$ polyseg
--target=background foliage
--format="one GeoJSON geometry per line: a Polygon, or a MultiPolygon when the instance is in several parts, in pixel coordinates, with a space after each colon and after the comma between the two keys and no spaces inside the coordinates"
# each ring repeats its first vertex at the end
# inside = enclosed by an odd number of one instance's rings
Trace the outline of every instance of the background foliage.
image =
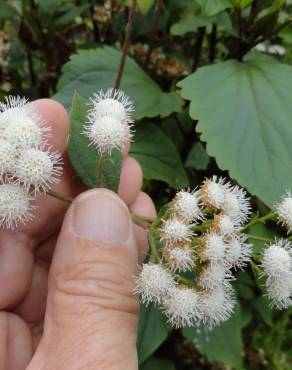
{"type": "MultiPolygon", "coordinates": [[[[292,31],[291,22],[292,0],[139,0],[133,18],[131,41],[127,48],[128,55],[120,86],[135,102],[136,135],[131,151],[143,168],[144,188],[153,198],[158,208],[170,199],[178,188],[194,187],[206,176],[216,174],[230,177],[248,190],[252,196],[254,206],[263,214],[278,201],[284,190],[291,188],[292,180],[292,66],[292,31]]],[[[26,95],[32,99],[51,96],[69,108],[76,89],[82,97],[75,95],[76,110],[72,116],[81,115],[84,100],[97,90],[114,86],[121,57],[124,36],[131,0],[1,0],[0,8],[0,98],[9,93],[26,95]]],[[[272,313],[265,298],[259,294],[263,287],[250,270],[246,274],[238,273],[237,286],[240,302],[230,320],[211,332],[201,328],[191,328],[173,332],[158,310],[151,306],[141,308],[137,346],[142,370],[235,369],[291,369],[292,357],[291,311],[272,313]]],[[[278,230],[258,225],[253,227],[252,234],[262,236],[278,235],[278,230]]],[[[87,143],[70,141],[69,154],[74,159],[75,145],[87,147],[87,143]]],[[[92,169],[88,168],[82,175],[91,184],[92,169]]],[[[256,242],[253,247],[259,252],[263,247],[262,242],[256,242]]],[[[117,186],[117,178],[113,177],[110,185],[114,190],[117,186]]],[[[79,129],[72,124],[71,132],[79,129]]]]}

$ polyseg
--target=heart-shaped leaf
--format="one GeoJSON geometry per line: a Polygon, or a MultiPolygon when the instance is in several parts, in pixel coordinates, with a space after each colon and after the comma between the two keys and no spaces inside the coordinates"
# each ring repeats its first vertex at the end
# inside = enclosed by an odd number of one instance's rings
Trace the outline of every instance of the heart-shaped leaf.
{"type": "MultiPolygon", "coordinates": [[[[70,106],[73,93],[76,89],[84,98],[87,98],[100,89],[106,90],[114,86],[121,56],[121,52],[109,47],[87,50],[80,50],[78,54],[72,56],[70,61],[63,67],[63,73],[58,83],[57,89],[58,91],[54,98],[59,101],[66,107],[70,106]]],[[[121,83],[121,88],[130,98],[134,102],[135,108],[134,118],[161,116],[167,116],[174,112],[180,111],[182,101],[179,95],[175,92],[163,92],[160,88],[138,65],[133,59],[127,57],[121,83]]]]}
{"type": "Polygon", "coordinates": [[[271,207],[278,201],[285,190],[292,187],[292,89],[292,67],[261,58],[242,63],[232,60],[201,68],[179,83],[184,98],[191,100],[190,111],[191,118],[199,120],[196,131],[202,133],[201,139],[207,142],[207,150],[208,154],[215,157],[218,164],[221,169],[230,171],[230,175],[237,180],[242,186],[246,186],[251,193],[256,195],[271,207]]]}

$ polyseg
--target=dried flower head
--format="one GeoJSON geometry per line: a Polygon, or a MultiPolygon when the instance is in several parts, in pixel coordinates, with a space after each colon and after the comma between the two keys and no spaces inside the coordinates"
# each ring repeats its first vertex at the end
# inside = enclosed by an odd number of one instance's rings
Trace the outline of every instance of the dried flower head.
{"type": "Polygon", "coordinates": [[[250,204],[245,191],[241,187],[235,186],[225,192],[225,197],[224,201],[223,208],[224,213],[228,215],[232,219],[234,223],[238,223],[240,225],[244,223],[248,219],[250,212],[250,204]]]}
{"type": "Polygon", "coordinates": [[[192,248],[191,248],[187,245],[183,245],[181,246],[165,248],[164,251],[165,258],[166,258],[169,264],[171,269],[174,271],[185,272],[192,269],[193,265],[194,267],[195,257],[192,248]]]}
{"type": "Polygon", "coordinates": [[[287,192],[282,199],[279,204],[276,205],[276,213],[280,222],[283,226],[287,227],[289,233],[290,232],[292,231],[292,197],[290,193],[291,192],[287,192]]]}
{"type": "Polygon", "coordinates": [[[233,236],[227,241],[226,259],[230,265],[230,267],[236,268],[243,270],[250,261],[252,252],[252,246],[248,243],[246,242],[247,238],[244,234],[233,236]]]}
{"type": "Polygon", "coordinates": [[[171,325],[177,328],[188,326],[192,326],[197,323],[201,316],[199,304],[199,298],[198,293],[194,290],[190,288],[182,287],[176,287],[170,291],[169,295],[164,305],[164,312],[168,318],[171,325]]]}
{"type": "Polygon", "coordinates": [[[160,264],[150,264],[143,264],[141,271],[136,281],[136,286],[134,292],[141,296],[141,302],[148,304],[151,302],[159,304],[163,304],[171,289],[175,287],[176,283],[171,274],[171,273],[160,264]]]}
{"type": "Polygon", "coordinates": [[[262,258],[261,265],[263,269],[263,275],[269,278],[271,277],[276,278],[280,278],[286,274],[292,273],[292,248],[291,244],[288,240],[280,239],[279,240],[265,248],[262,258]]]}
{"type": "Polygon", "coordinates": [[[26,149],[21,152],[19,157],[14,166],[13,170],[14,176],[17,178],[14,183],[21,184],[28,190],[32,187],[35,193],[40,191],[45,192],[49,190],[52,184],[57,184],[62,173],[62,161],[61,156],[58,152],[44,151],[32,148],[30,149],[26,149]]]}
{"type": "Polygon", "coordinates": [[[227,187],[228,189],[229,184],[225,182],[225,179],[221,178],[216,178],[218,177],[214,175],[212,179],[206,179],[203,184],[201,191],[201,198],[203,202],[207,207],[217,209],[221,209],[223,206],[225,198],[225,194],[227,187]]]}
{"type": "Polygon", "coordinates": [[[218,287],[202,293],[200,299],[200,305],[202,312],[202,322],[206,325],[211,329],[215,326],[222,322],[226,321],[231,315],[233,311],[235,303],[234,293],[231,286],[218,286],[218,287]]]}
{"type": "Polygon", "coordinates": [[[181,220],[175,217],[165,220],[163,220],[163,224],[161,229],[160,230],[161,236],[161,240],[165,242],[170,245],[180,243],[190,242],[192,236],[194,235],[192,231],[192,225],[187,224],[181,220]]]}
{"type": "Polygon", "coordinates": [[[23,187],[11,184],[2,184],[0,187],[0,226],[3,226],[8,229],[13,229],[19,225],[24,223],[32,219],[32,210],[35,208],[30,205],[32,199],[30,195],[23,189],[23,187]]]}
{"type": "Polygon", "coordinates": [[[178,192],[175,197],[173,203],[173,208],[176,215],[180,217],[185,221],[189,223],[193,222],[199,219],[202,219],[202,214],[199,205],[198,193],[196,192],[192,192],[181,190],[183,191],[178,192]]]}

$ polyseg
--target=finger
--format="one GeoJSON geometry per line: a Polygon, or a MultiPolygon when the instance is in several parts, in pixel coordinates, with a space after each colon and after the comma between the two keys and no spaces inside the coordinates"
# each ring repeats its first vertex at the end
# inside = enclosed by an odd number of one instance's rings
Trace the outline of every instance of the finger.
{"type": "Polygon", "coordinates": [[[0,312],[0,369],[7,370],[18,370],[25,369],[31,359],[32,355],[32,341],[29,329],[25,323],[17,315],[9,313],[4,312],[0,312]]]}
{"type": "Polygon", "coordinates": [[[141,168],[138,162],[134,158],[127,156],[124,161],[121,172],[120,183],[118,193],[125,203],[129,205],[135,200],[142,187],[142,183],[143,177],[141,168]]]}
{"type": "MultiPolygon", "coordinates": [[[[142,183],[142,173],[141,168],[137,161],[131,157],[128,156],[124,159],[122,167],[121,172],[120,184],[118,192],[119,196],[123,199],[126,204],[130,205],[135,200],[139,193],[141,189],[142,183]]],[[[55,242],[57,239],[58,233],[55,233],[45,241],[39,247],[36,252],[36,256],[48,262],[50,261],[54,250],[55,242]]]]}
{"type": "MultiPolygon", "coordinates": [[[[54,199],[48,199],[49,197],[40,196],[38,200],[39,207],[35,214],[34,221],[29,223],[23,227],[19,227],[16,231],[2,230],[0,232],[0,308],[9,307],[16,304],[21,300],[31,284],[33,257],[31,251],[39,242],[42,238],[46,238],[48,233],[56,227],[56,224],[61,223],[65,211],[68,206],[54,199]]],[[[68,132],[68,116],[65,110],[59,103],[46,99],[33,102],[46,121],[46,124],[52,128],[53,137],[50,139],[56,139],[55,149],[65,152],[68,132]]],[[[65,191],[70,191],[71,177],[65,169],[64,179],[59,186],[63,186],[65,191]]],[[[55,144],[52,140],[50,144],[55,144]]]]}
{"type": "Polygon", "coordinates": [[[75,200],[66,215],[57,245],[52,263],[49,280],[49,291],[43,338],[28,370],[40,369],[44,366],[51,369],[60,368],[57,364],[62,364],[61,369],[85,368],[89,370],[98,368],[102,369],[137,370],[136,338],[138,302],[133,293],[133,276],[137,273],[138,253],[131,220],[128,209],[117,195],[104,189],[98,189],[85,192],[75,200]]]}
{"type": "Polygon", "coordinates": [[[17,235],[12,238],[10,232],[9,234],[2,231],[0,234],[0,309],[11,307],[20,301],[24,296],[29,288],[31,282],[33,263],[33,256],[30,247],[30,240],[25,235],[17,235]]]}
{"type": "MultiPolygon", "coordinates": [[[[136,214],[147,218],[154,219],[156,216],[156,210],[152,200],[146,193],[140,192],[135,200],[130,207],[131,211],[136,214]]],[[[147,253],[148,249],[148,232],[144,229],[138,225],[134,225],[135,236],[139,249],[139,262],[142,263],[147,253]]]]}
{"type": "Polygon", "coordinates": [[[48,273],[48,267],[44,262],[38,261],[34,265],[33,271],[33,275],[31,285],[25,297],[21,302],[16,308],[14,312],[21,316],[27,323],[32,324],[36,324],[42,321],[44,317],[45,311],[46,301],[47,295],[48,273]]]}

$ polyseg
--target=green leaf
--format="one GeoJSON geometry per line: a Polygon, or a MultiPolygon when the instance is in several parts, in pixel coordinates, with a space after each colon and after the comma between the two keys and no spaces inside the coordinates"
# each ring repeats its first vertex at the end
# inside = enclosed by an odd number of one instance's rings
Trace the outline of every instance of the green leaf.
{"type": "Polygon", "coordinates": [[[196,142],[193,146],[187,158],[185,165],[187,167],[194,168],[197,170],[206,170],[210,161],[210,159],[204,147],[201,142],[196,142]]]}
{"type": "Polygon", "coordinates": [[[211,361],[217,361],[228,365],[236,369],[242,369],[242,346],[241,329],[245,322],[245,318],[242,318],[241,309],[239,305],[237,305],[234,314],[230,317],[231,318],[219,326],[210,331],[205,326],[198,328],[195,327],[191,328],[185,328],[183,331],[184,336],[189,340],[193,342],[197,349],[211,361]]]}
{"type": "Polygon", "coordinates": [[[81,97],[78,93],[74,93],[70,115],[70,130],[68,152],[70,161],[77,174],[86,186],[94,188],[97,187],[97,181],[99,170],[100,172],[100,180],[99,187],[107,188],[116,191],[118,190],[122,160],[122,153],[117,150],[113,150],[111,155],[104,155],[101,162],[99,155],[93,145],[91,145],[87,137],[83,133],[83,126],[87,119],[88,105],[86,100],[81,97]]]}
{"type": "Polygon", "coordinates": [[[185,141],[183,133],[182,128],[180,128],[176,120],[172,118],[167,118],[162,121],[160,126],[163,131],[172,141],[175,145],[178,151],[179,151],[184,147],[185,143],[185,141]]]}
{"type": "Polygon", "coordinates": [[[181,18],[178,22],[172,25],[170,30],[171,34],[172,34],[176,36],[182,36],[189,32],[196,32],[196,31],[199,27],[203,27],[213,23],[215,17],[199,16],[191,16],[187,18],[184,18],[186,17],[181,18]]]}
{"type": "MultiPolygon", "coordinates": [[[[55,99],[61,102],[65,107],[69,107],[74,91],[78,90],[83,97],[87,98],[100,89],[108,90],[107,89],[114,86],[121,55],[120,51],[114,49],[109,47],[85,50],[80,50],[78,54],[72,56],[70,61],[63,67],[63,73],[58,83],[57,88],[58,92],[55,96],[55,99]]],[[[174,112],[180,111],[182,102],[176,92],[172,92],[164,93],[160,88],[138,65],[132,58],[128,57],[127,58],[121,84],[121,88],[133,101],[135,105],[135,118],[162,116],[167,116],[174,112]]]]}
{"type": "Polygon", "coordinates": [[[158,358],[152,357],[149,358],[149,359],[144,362],[140,368],[140,370],[176,370],[173,362],[167,359],[158,358]]]}
{"type": "Polygon", "coordinates": [[[17,10],[13,5],[9,4],[5,1],[0,1],[0,20],[4,20],[8,19],[13,18],[19,15],[18,11],[17,10]]]}
{"type": "Polygon", "coordinates": [[[158,126],[150,123],[145,123],[138,126],[136,132],[135,139],[131,147],[131,155],[141,164],[144,177],[148,180],[160,180],[165,182],[175,189],[180,189],[189,186],[189,181],[186,173],[176,148],[172,141],[169,138],[158,126]]]}
{"type": "Polygon", "coordinates": [[[261,60],[251,60],[245,63],[230,60],[222,63],[201,68],[178,84],[182,89],[182,97],[191,100],[190,114],[193,119],[198,119],[197,131],[202,133],[201,140],[206,141],[208,154],[215,157],[218,164],[221,169],[230,171],[230,175],[237,180],[242,186],[246,186],[251,193],[257,196],[268,205],[272,206],[278,201],[285,190],[291,187],[292,181],[292,154],[291,138],[292,134],[292,95],[291,91],[292,81],[292,67],[278,63],[261,60]]]}
{"type": "Polygon", "coordinates": [[[74,7],[57,18],[54,23],[54,29],[61,29],[70,24],[70,23],[74,23],[75,19],[79,16],[83,14],[90,6],[90,4],[82,4],[84,5],[74,7]]]}
{"type": "Polygon", "coordinates": [[[257,299],[252,302],[252,304],[260,316],[267,325],[272,326],[273,324],[273,312],[270,308],[269,306],[270,302],[266,296],[258,296],[257,299]]]}
{"type": "MultiPolygon", "coordinates": [[[[248,231],[248,234],[253,235],[264,238],[273,240],[276,236],[277,235],[274,231],[270,229],[264,224],[259,223],[250,227],[248,231]]],[[[249,244],[250,242],[253,246],[253,251],[256,253],[261,253],[266,244],[266,242],[259,240],[249,239],[249,244]]]]}
{"type": "Polygon", "coordinates": [[[182,16],[180,20],[172,25],[170,31],[172,35],[178,36],[182,36],[189,32],[196,32],[199,27],[203,27],[215,24],[217,25],[218,30],[231,30],[232,28],[231,22],[229,17],[225,11],[220,13],[213,16],[205,16],[193,15],[185,17],[186,16],[182,16]]]}
{"type": "Polygon", "coordinates": [[[147,308],[145,305],[141,305],[140,309],[138,329],[137,347],[139,362],[140,363],[144,362],[163,342],[165,340],[172,329],[166,322],[165,318],[161,310],[150,304],[147,308]]]}
{"type": "Polygon", "coordinates": [[[254,0],[231,0],[231,1],[235,7],[242,9],[243,9],[250,5],[253,1],[254,0]]]}
{"type": "MultiPolygon", "coordinates": [[[[156,0],[138,0],[137,3],[139,7],[139,10],[143,13],[141,14],[146,15],[148,13],[155,1],[156,0]]],[[[123,0],[123,3],[128,6],[131,6],[132,4],[132,0],[123,0]]]]}
{"type": "Polygon", "coordinates": [[[197,3],[200,5],[201,9],[201,15],[208,16],[212,16],[219,13],[220,12],[231,6],[229,0],[197,0],[197,3]]]}

